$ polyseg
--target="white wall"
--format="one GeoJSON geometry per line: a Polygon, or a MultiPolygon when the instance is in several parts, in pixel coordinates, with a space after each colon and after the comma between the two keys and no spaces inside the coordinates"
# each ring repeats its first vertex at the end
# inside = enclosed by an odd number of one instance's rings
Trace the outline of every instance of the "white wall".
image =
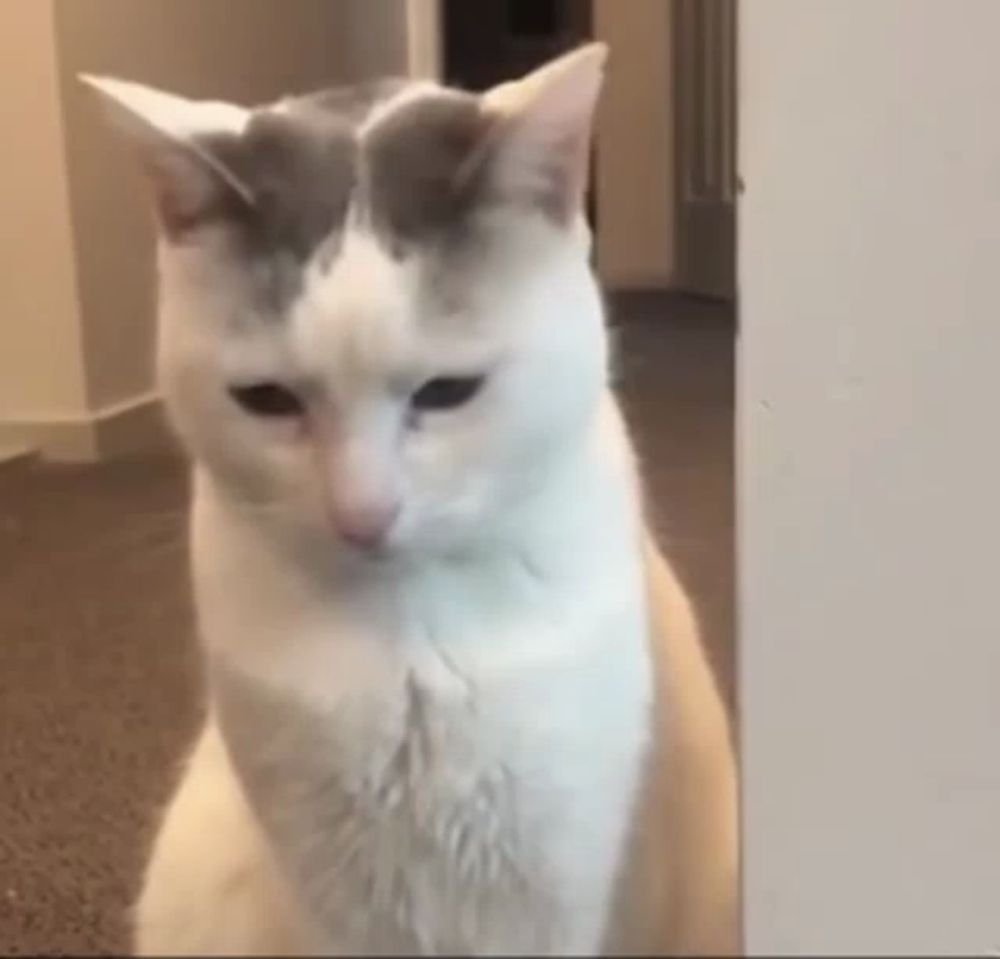
{"type": "Polygon", "coordinates": [[[741,661],[745,778],[747,948],[754,953],[985,954],[1000,947],[1000,433],[1000,7],[996,0],[877,0],[744,0],[741,6],[741,171],[747,186],[740,213],[741,303],[739,418],[742,609],[741,661]]]}

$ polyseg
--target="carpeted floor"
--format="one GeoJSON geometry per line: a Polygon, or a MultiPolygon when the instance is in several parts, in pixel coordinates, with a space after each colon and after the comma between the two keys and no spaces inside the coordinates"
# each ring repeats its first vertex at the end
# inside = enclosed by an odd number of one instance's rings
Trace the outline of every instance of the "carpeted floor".
{"type": "MultiPolygon", "coordinates": [[[[178,464],[165,460],[78,467],[27,465],[0,467],[0,954],[86,954],[120,952],[127,948],[127,915],[158,809],[167,796],[182,752],[199,719],[198,673],[185,568],[184,522],[185,476],[178,464]]],[[[732,321],[727,309],[714,304],[637,294],[615,300],[614,315],[621,322],[621,388],[644,460],[659,533],[695,599],[724,691],[731,701],[733,685],[732,462],[732,321]]]]}

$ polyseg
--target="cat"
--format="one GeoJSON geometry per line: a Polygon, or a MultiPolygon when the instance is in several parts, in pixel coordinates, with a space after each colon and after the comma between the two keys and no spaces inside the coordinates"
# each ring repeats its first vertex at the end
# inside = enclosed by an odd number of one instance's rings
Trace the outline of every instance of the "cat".
{"type": "Polygon", "coordinates": [[[142,955],[735,953],[738,944],[735,911],[735,780],[727,724],[684,593],[646,532],[638,471],[626,428],[608,383],[609,347],[583,211],[592,127],[608,51],[593,43],[479,95],[423,81],[386,81],[291,98],[260,108],[190,100],[117,79],[88,77],[146,174],[157,224],[160,289],[158,376],[170,420],[193,462],[192,562],[209,697],[208,719],[158,833],[136,908],[136,949],[142,955]]]}

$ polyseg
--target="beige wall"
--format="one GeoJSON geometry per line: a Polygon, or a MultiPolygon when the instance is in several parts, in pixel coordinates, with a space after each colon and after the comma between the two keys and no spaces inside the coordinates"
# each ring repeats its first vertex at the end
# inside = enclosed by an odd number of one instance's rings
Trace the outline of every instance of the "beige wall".
{"type": "MultiPolygon", "coordinates": [[[[75,81],[77,72],[108,73],[163,86],[182,93],[254,102],[283,93],[376,74],[432,71],[433,43],[418,42],[434,18],[426,0],[330,0],[14,0],[0,4],[0,99],[8,129],[18,129],[19,150],[4,155],[0,191],[8,215],[0,239],[5,268],[0,288],[0,425],[26,421],[43,445],[56,455],[89,456],[96,450],[92,429],[128,413],[152,397],[153,301],[152,236],[139,183],[124,152],[108,132],[92,95],[75,81]]],[[[598,32],[616,48],[600,130],[598,253],[603,274],[611,284],[630,285],[666,282],[671,268],[670,118],[667,104],[669,49],[667,4],[658,0],[596,0],[598,32]]]]}
{"type": "Polygon", "coordinates": [[[96,411],[148,393],[152,388],[153,289],[151,229],[124,152],[113,142],[93,97],[75,79],[79,72],[105,73],[149,83],[191,96],[203,96],[251,103],[336,82],[345,76],[341,5],[323,0],[140,0],[64,0],[56,4],[55,24],[65,119],[73,225],[77,251],[89,405],[96,411]]]}
{"type": "Polygon", "coordinates": [[[427,6],[431,0],[341,0],[340,4],[344,27],[345,74],[355,79],[389,76],[403,76],[408,74],[408,17],[415,2],[427,6]]]}
{"type": "Polygon", "coordinates": [[[666,0],[594,0],[594,35],[611,45],[607,82],[603,96],[597,134],[597,263],[604,282],[614,286],[660,286],[668,284],[672,276],[674,219],[672,99],[671,3],[666,0]]]}
{"type": "MultiPolygon", "coordinates": [[[[16,135],[0,160],[0,198],[5,213],[0,233],[0,443],[20,435],[56,458],[85,458],[136,440],[154,424],[152,366],[154,319],[153,237],[140,186],[124,150],[109,132],[94,97],[75,80],[80,71],[120,75],[194,96],[220,97],[250,103],[342,81],[362,73],[366,58],[378,59],[378,68],[396,58],[396,39],[368,35],[362,0],[16,0],[0,4],[0,122],[16,135]],[[367,38],[360,53],[356,38],[367,38]]],[[[400,4],[401,65],[405,68],[405,22],[400,4]]]]}
{"type": "Polygon", "coordinates": [[[85,406],[85,389],[76,301],[76,281],[68,207],[61,113],[58,96],[51,0],[0,3],[0,125],[6,133],[0,164],[0,397],[0,424],[51,416],[63,417],[81,414],[85,406]]]}
{"type": "Polygon", "coordinates": [[[746,927],[749,952],[761,955],[996,955],[1000,945],[1000,620],[997,609],[1000,466],[997,413],[1000,408],[1000,124],[998,120],[1000,5],[996,0],[884,0],[866,4],[832,0],[743,0],[740,9],[741,105],[740,168],[747,188],[740,207],[739,483],[746,927]]]}

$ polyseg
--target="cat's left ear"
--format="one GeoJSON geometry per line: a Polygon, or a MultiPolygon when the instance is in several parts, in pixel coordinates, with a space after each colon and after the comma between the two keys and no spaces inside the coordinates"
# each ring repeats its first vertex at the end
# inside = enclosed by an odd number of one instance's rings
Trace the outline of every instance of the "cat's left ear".
{"type": "Polygon", "coordinates": [[[238,141],[250,114],[245,108],[221,102],[191,100],[140,84],[112,78],[81,75],[80,79],[100,94],[112,124],[136,155],[149,183],[160,228],[168,238],[176,238],[202,225],[254,204],[253,195],[220,153],[219,146],[228,140],[238,141]]]}
{"type": "Polygon", "coordinates": [[[602,85],[608,49],[604,43],[591,43],[554,60],[517,81],[505,83],[486,92],[482,100],[484,111],[500,120],[494,128],[493,184],[502,194],[537,206],[562,225],[568,225],[581,210],[587,186],[594,115],[602,85]]]}

